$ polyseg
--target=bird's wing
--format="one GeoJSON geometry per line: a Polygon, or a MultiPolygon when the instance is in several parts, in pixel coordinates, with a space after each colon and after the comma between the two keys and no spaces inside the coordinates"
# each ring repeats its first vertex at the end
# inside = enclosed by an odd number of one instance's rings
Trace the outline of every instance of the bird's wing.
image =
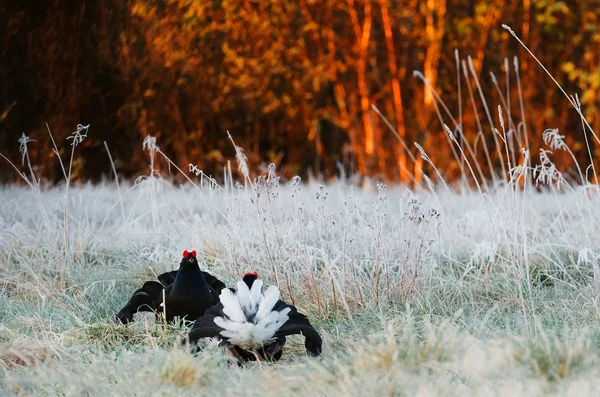
{"type": "Polygon", "coordinates": [[[322,350],[322,340],[319,334],[310,323],[307,317],[303,314],[298,312],[294,306],[279,300],[273,310],[281,311],[285,308],[290,308],[290,312],[288,313],[289,319],[275,332],[274,337],[283,337],[295,334],[302,334],[305,338],[305,347],[308,353],[313,356],[317,356],[321,354],[322,350]]]}
{"type": "Polygon", "coordinates": [[[127,324],[133,320],[133,314],[140,311],[156,311],[157,307],[162,301],[162,291],[164,287],[162,284],[156,281],[147,281],[141,288],[135,291],[127,304],[116,316],[117,320],[124,324],[127,324]]]}
{"type": "Polygon", "coordinates": [[[146,282],[145,282],[140,290],[141,290],[147,293],[151,296],[158,302],[158,301],[162,301],[162,291],[165,287],[161,283],[154,281],[148,281],[146,282]]]}
{"type": "Polygon", "coordinates": [[[226,287],[225,283],[224,283],[216,277],[207,272],[203,271],[202,272],[202,273],[205,279],[211,288],[216,291],[219,292],[226,287]]]}
{"type": "Polygon", "coordinates": [[[166,287],[167,286],[173,284],[177,275],[178,270],[173,270],[175,271],[166,272],[161,274],[157,277],[161,284],[166,287]]]}

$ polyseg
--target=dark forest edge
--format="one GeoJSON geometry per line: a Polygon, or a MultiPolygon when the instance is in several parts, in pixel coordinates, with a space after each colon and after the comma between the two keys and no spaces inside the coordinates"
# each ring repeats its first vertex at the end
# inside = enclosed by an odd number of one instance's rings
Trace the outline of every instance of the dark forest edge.
{"type": "MultiPolygon", "coordinates": [[[[599,131],[597,72],[600,10],[590,2],[534,0],[507,5],[502,1],[456,1],[444,0],[399,2],[382,0],[311,2],[211,2],[189,1],[151,2],[147,0],[112,2],[89,1],[84,4],[24,2],[0,5],[0,33],[3,59],[0,65],[0,148],[16,164],[20,164],[19,138],[23,132],[34,141],[27,149],[38,174],[55,183],[63,178],[46,125],[50,127],[56,142],[64,142],[78,124],[91,124],[89,137],[78,147],[72,166],[72,180],[94,180],[112,176],[104,141],[111,151],[117,173],[131,179],[148,169],[148,157],[139,147],[146,136],[156,136],[163,152],[181,167],[192,163],[210,175],[222,175],[228,160],[235,157],[235,148],[226,136],[228,130],[247,155],[251,170],[261,170],[260,164],[275,163],[283,178],[311,173],[328,179],[339,174],[339,163],[348,173],[376,176],[389,182],[436,175],[412,143],[418,143],[450,182],[464,176],[464,165],[446,142],[448,138],[437,112],[441,104],[435,94],[449,107],[449,114],[440,112],[443,123],[452,127],[457,120],[481,167],[480,181],[490,179],[504,167],[493,130],[500,129],[498,106],[502,107],[506,126],[528,144],[533,158],[544,144],[543,131],[556,127],[574,154],[556,151],[552,160],[562,170],[575,170],[577,162],[585,169],[590,162],[580,118],[544,73],[500,24],[509,24],[569,94],[578,92],[584,114],[594,130],[599,131]],[[434,91],[412,72],[420,71],[434,91]],[[408,153],[394,132],[406,143],[408,153]],[[489,147],[489,158],[482,154],[489,147]]],[[[18,178],[4,160],[0,169],[0,180],[13,181],[18,178]]],[[[62,158],[70,156],[71,146],[57,144],[62,158]]],[[[513,149],[517,161],[521,142],[515,141],[513,149]]],[[[594,159],[598,152],[592,140],[589,151],[594,159]]]]}

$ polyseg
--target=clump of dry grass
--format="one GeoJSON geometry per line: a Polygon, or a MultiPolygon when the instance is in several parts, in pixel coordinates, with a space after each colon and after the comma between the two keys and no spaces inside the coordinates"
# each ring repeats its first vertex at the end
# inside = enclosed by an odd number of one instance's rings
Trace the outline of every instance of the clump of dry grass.
{"type": "Polygon", "coordinates": [[[54,355],[43,343],[30,339],[25,341],[16,341],[6,344],[0,345],[0,369],[7,371],[13,370],[19,367],[36,367],[54,355]]]}
{"type": "MultiPolygon", "coordinates": [[[[176,349],[171,351],[160,372],[159,382],[163,384],[171,384],[183,388],[189,388],[193,386],[197,388],[203,388],[208,386],[211,381],[211,376],[218,376],[217,371],[219,368],[219,360],[200,360],[196,359],[186,351],[176,349]]],[[[213,352],[218,355],[219,351],[213,352]]]]}
{"type": "Polygon", "coordinates": [[[589,330],[584,329],[579,331],[574,335],[570,335],[570,331],[564,329],[561,334],[541,335],[539,340],[534,343],[530,341],[521,341],[522,345],[515,349],[514,356],[516,360],[529,366],[537,376],[545,377],[551,381],[559,381],[568,378],[582,369],[594,367],[600,365],[599,356],[590,353],[594,351],[592,345],[593,341],[593,337],[589,335],[589,330]]]}

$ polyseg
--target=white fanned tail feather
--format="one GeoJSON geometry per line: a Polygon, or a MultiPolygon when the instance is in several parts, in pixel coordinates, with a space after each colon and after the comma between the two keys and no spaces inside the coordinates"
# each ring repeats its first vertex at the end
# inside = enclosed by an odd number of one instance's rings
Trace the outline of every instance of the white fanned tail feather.
{"type": "Polygon", "coordinates": [[[255,315],[257,309],[260,302],[262,298],[262,288],[263,284],[262,280],[255,280],[252,286],[252,289],[249,289],[246,283],[240,280],[237,284],[237,292],[238,300],[242,309],[244,313],[247,317],[251,317],[255,315]]]}
{"type": "Polygon", "coordinates": [[[221,293],[220,298],[226,317],[216,317],[214,321],[216,325],[224,329],[220,334],[228,339],[230,343],[245,349],[255,349],[274,341],[274,334],[288,319],[289,307],[279,312],[272,309],[280,298],[280,290],[275,286],[271,286],[263,293],[261,280],[256,280],[253,284],[251,290],[243,281],[237,282],[237,294],[225,288],[221,293]]]}
{"type": "Polygon", "coordinates": [[[225,315],[235,322],[244,322],[246,318],[236,294],[228,289],[222,289],[219,299],[223,305],[223,311],[225,315]]]}

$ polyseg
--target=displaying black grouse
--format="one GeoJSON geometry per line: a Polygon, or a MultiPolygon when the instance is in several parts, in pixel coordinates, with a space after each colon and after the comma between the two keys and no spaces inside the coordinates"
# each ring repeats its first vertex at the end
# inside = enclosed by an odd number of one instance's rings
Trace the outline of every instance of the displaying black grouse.
{"type": "Polygon", "coordinates": [[[207,309],[219,302],[219,292],[225,288],[225,284],[210,274],[200,270],[196,257],[196,250],[189,252],[187,250],[183,252],[183,256],[178,270],[164,273],[158,276],[158,281],[147,281],[141,288],[134,292],[128,303],[117,315],[117,320],[124,324],[132,322],[134,313],[141,311],[149,311],[159,313],[165,313],[166,320],[170,322],[175,317],[186,318],[192,321],[203,315],[207,309]]]}
{"type": "Polygon", "coordinates": [[[319,334],[311,325],[306,316],[298,312],[294,306],[286,303],[280,299],[280,290],[275,286],[270,286],[263,292],[263,282],[258,279],[257,272],[245,274],[242,280],[237,283],[237,290],[223,289],[219,298],[220,302],[206,311],[203,317],[197,319],[187,337],[181,344],[189,343],[195,345],[201,338],[214,337],[220,339],[220,346],[227,346],[231,354],[242,364],[246,361],[262,360],[275,361],[281,359],[283,347],[286,341],[286,336],[294,334],[302,334],[305,338],[305,347],[308,354],[316,357],[322,352],[322,340],[319,334]]]}

